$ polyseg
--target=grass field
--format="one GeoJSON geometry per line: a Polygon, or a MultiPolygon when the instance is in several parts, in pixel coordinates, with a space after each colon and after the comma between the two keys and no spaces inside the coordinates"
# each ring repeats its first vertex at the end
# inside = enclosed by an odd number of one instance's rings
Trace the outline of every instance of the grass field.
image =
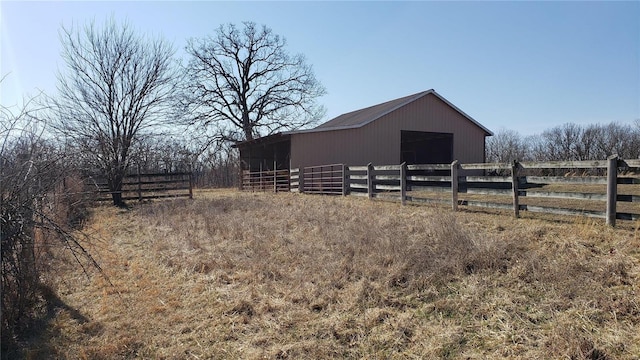
{"type": "Polygon", "coordinates": [[[640,353],[640,231],[637,224],[618,229],[606,228],[601,221],[575,218],[569,221],[552,221],[475,212],[452,213],[445,207],[405,206],[353,197],[328,197],[291,194],[257,194],[228,191],[196,192],[194,200],[168,200],[134,205],[129,211],[100,206],[85,231],[91,236],[85,245],[101,265],[106,277],[91,269],[87,275],[67,257],[59,254],[46,281],[51,289],[47,321],[25,346],[25,358],[112,359],[145,358],[154,359],[314,359],[337,358],[398,359],[437,358],[639,359],[640,353]]]}

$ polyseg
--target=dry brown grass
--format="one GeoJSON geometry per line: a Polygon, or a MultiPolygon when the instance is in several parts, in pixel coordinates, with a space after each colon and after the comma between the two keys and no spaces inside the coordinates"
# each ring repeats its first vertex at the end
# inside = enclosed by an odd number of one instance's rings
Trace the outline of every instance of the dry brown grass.
{"type": "Polygon", "coordinates": [[[498,358],[637,359],[640,349],[640,230],[610,229],[589,220],[561,223],[469,212],[451,213],[444,207],[406,206],[363,199],[286,194],[258,194],[219,191],[197,193],[195,200],[160,201],[135,206],[130,212],[101,207],[87,230],[102,242],[93,241],[91,250],[108,274],[111,284],[97,274],[88,278],[75,268],[64,267],[49,281],[61,300],[44,333],[27,347],[26,357],[106,359],[139,358],[180,359],[255,358],[498,358]]]}

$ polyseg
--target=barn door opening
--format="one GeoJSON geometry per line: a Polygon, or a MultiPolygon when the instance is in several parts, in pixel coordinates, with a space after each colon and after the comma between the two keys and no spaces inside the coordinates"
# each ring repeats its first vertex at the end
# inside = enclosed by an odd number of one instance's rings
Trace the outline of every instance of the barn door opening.
{"type": "Polygon", "coordinates": [[[401,130],[401,162],[405,162],[408,164],[440,164],[451,163],[453,160],[453,133],[447,133],[428,132],[412,131],[407,131],[401,130]]]}
{"type": "Polygon", "coordinates": [[[290,139],[282,140],[278,139],[281,141],[276,141],[247,145],[240,147],[240,157],[243,164],[243,170],[257,171],[276,170],[288,170],[290,163],[290,139]]]}

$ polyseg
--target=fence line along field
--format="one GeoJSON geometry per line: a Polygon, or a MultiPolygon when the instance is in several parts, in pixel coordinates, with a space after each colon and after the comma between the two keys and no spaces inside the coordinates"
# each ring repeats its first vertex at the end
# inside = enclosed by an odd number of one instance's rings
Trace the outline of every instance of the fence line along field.
{"type": "Polygon", "coordinates": [[[604,160],[582,161],[550,161],[499,163],[473,163],[462,164],[457,161],[447,164],[417,164],[348,166],[343,163],[273,171],[244,171],[241,186],[243,190],[280,192],[287,191],[329,195],[353,195],[399,201],[404,205],[408,202],[438,204],[450,204],[452,209],[457,211],[459,207],[511,210],[515,217],[519,217],[522,211],[554,215],[585,216],[604,219],[608,225],[615,226],[618,219],[635,221],[640,219],[640,159],[622,160],[615,155],[604,160]]]}
{"type": "MultiPolygon", "coordinates": [[[[193,198],[193,180],[192,173],[188,172],[156,173],[142,173],[138,172],[137,174],[129,174],[124,177],[121,191],[119,191],[124,200],[143,200],[164,198],[185,197],[193,198]]],[[[109,188],[107,180],[99,176],[88,176],[85,180],[85,185],[89,191],[96,193],[96,201],[110,201],[112,192],[109,188]]]]}
{"type": "Polygon", "coordinates": [[[198,191],[192,200],[184,198],[134,204],[131,211],[99,206],[85,231],[94,239],[84,244],[101,265],[107,278],[97,273],[85,274],[60,254],[51,266],[56,275],[44,280],[56,294],[45,327],[26,345],[25,358],[109,359],[136,358],[172,359],[209,358],[369,358],[526,358],[635,359],[640,352],[640,229],[611,228],[587,219],[562,223],[467,212],[452,212],[444,207],[408,206],[386,202],[372,202],[356,197],[328,197],[291,193],[256,193],[229,191],[198,191]]]}

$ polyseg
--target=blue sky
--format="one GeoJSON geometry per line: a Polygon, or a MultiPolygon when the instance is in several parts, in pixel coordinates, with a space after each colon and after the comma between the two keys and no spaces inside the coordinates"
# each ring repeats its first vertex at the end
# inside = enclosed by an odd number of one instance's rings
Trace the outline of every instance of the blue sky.
{"type": "Polygon", "coordinates": [[[8,75],[0,87],[0,103],[9,106],[20,102],[23,96],[43,91],[55,96],[56,72],[62,66],[58,33],[61,25],[82,25],[91,20],[101,23],[112,14],[118,20],[127,19],[138,32],[163,36],[174,43],[178,56],[183,56],[187,38],[210,35],[222,23],[252,21],[266,25],[287,39],[289,52],[304,54],[329,93],[319,100],[328,109],[326,120],[347,112],[432,88],[491,130],[511,129],[527,136],[567,122],[587,124],[612,122],[630,123],[640,118],[640,2],[240,2],[169,2],[147,1],[125,2],[26,2],[0,1],[1,44],[0,76],[8,75]]]}

